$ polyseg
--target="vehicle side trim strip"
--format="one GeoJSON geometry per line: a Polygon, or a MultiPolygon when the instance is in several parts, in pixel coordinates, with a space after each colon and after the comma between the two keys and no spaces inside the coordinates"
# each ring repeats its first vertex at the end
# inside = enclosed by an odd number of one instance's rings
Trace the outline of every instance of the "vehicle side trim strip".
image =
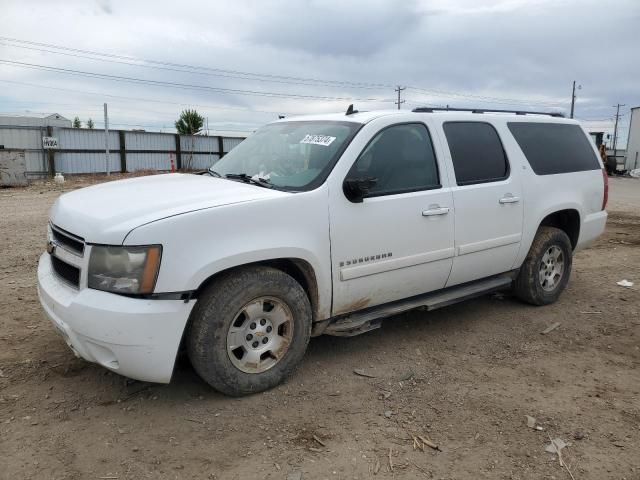
{"type": "Polygon", "coordinates": [[[464,255],[474,253],[481,251],[521,242],[522,233],[518,233],[494,238],[487,240],[457,246],[457,255],[464,255]]]}
{"type": "Polygon", "coordinates": [[[172,292],[168,292],[148,294],[138,295],[140,294],[128,294],[116,293],[116,294],[132,298],[144,299],[149,300],[181,300],[187,303],[191,300],[196,298],[196,291],[194,290],[192,291],[172,292]]]}
{"type": "Polygon", "coordinates": [[[439,250],[417,254],[369,264],[346,267],[340,270],[340,277],[342,281],[349,280],[366,276],[385,272],[409,267],[441,260],[453,257],[455,252],[454,248],[446,248],[439,250]]]}

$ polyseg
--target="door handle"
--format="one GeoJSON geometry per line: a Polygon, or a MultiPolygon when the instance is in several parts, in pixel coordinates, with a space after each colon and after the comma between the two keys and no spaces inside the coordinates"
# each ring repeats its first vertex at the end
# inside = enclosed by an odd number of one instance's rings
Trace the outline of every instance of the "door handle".
{"type": "Polygon", "coordinates": [[[507,194],[499,200],[500,205],[501,204],[507,204],[518,203],[520,200],[520,198],[512,195],[511,194],[507,194]]]}
{"type": "Polygon", "coordinates": [[[422,211],[422,216],[429,216],[444,215],[448,213],[449,213],[450,209],[449,207],[445,207],[433,206],[426,210],[422,211]]]}

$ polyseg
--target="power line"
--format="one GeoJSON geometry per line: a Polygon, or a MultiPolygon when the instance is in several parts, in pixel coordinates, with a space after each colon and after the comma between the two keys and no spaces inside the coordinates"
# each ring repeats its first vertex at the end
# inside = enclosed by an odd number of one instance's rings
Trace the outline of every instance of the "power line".
{"type": "Polygon", "coordinates": [[[595,119],[587,118],[576,118],[576,120],[578,120],[588,122],[612,122],[614,119],[614,117],[610,117],[608,118],[599,118],[595,119]]]}
{"type": "MultiPolygon", "coordinates": [[[[528,101],[526,100],[520,100],[497,97],[493,97],[477,95],[464,95],[453,92],[439,91],[432,91],[431,95],[439,98],[448,97],[453,97],[456,99],[471,99],[477,102],[506,105],[514,105],[529,106],[533,105],[542,106],[553,108],[559,108],[563,106],[563,103],[559,102],[548,103],[535,100],[528,101]]],[[[411,103],[420,104],[420,100],[411,98],[411,103]]],[[[409,90],[413,89],[418,90],[416,87],[406,86],[409,90]]],[[[428,90],[422,89],[419,91],[428,92],[428,90]]]]}
{"type": "MultiPolygon", "coordinates": [[[[91,103],[69,103],[47,102],[36,101],[15,103],[9,100],[7,103],[12,103],[11,107],[17,108],[21,108],[20,105],[25,105],[28,107],[22,107],[23,112],[34,112],[41,107],[48,107],[52,109],[64,109],[77,111],[90,114],[92,112],[102,112],[104,108],[99,108],[91,103]]],[[[166,115],[168,111],[162,111],[154,110],[144,107],[135,107],[128,103],[124,103],[117,100],[109,104],[109,109],[111,113],[116,112],[130,113],[131,112],[141,112],[162,115],[166,115]]],[[[193,104],[183,104],[184,107],[193,107],[193,104]]],[[[271,112],[268,114],[273,116],[276,112],[271,112]]],[[[248,109],[241,109],[244,111],[252,111],[248,109]]],[[[206,107],[202,108],[206,110],[210,109],[206,107]]],[[[223,108],[220,110],[227,110],[223,108]]]]}
{"type": "MultiPolygon", "coordinates": [[[[165,121],[154,125],[137,123],[121,123],[109,121],[109,125],[116,126],[137,127],[141,127],[157,129],[174,129],[174,125],[167,126],[165,121]]],[[[10,115],[23,117],[27,117],[34,114],[43,115],[48,115],[60,112],[49,112],[29,111],[29,115],[22,112],[0,112],[0,115],[10,115]]],[[[222,130],[230,132],[245,133],[255,130],[255,127],[248,128],[243,130],[239,130],[218,125],[214,128],[210,128],[213,130],[222,130]]],[[[105,124],[98,119],[94,119],[94,124],[98,126],[105,124]]],[[[97,110],[103,111],[103,107],[97,110]]]]}
{"type": "Polygon", "coordinates": [[[163,81],[116,75],[105,74],[50,66],[10,60],[0,59],[0,63],[11,65],[23,68],[28,68],[70,75],[144,85],[186,89],[210,91],[218,93],[229,94],[262,96],[280,98],[332,101],[388,102],[392,100],[376,98],[361,98],[324,96],[297,94],[289,94],[277,92],[258,91],[207,86],[163,81]]]}
{"type": "Polygon", "coordinates": [[[66,56],[116,64],[160,70],[167,71],[225,78],[286,84],[309,86],[321,86],[337,88],[346,88],[344,87],[363,89],[379,89],[379,86],[374,86],[351,84],[350,83],[340,84],[335,81],[318,81],[311,79],[307,80],[289,80],[270,78],[263,78],[248,76],[241,73],[237,74],[200,71],[196,69],[192,69],[137,63],[97,57],[92,56],[61,51],[56,51],[43,48],[24,46],[26,45],[14,45],[0,41],[1,45],[66,56]]]}
{"type": "MultiPolygon", "coordinates": [[[[5,83],[27,86],[38,88],[69,92],[77,94],[91,95],[95,96],[137,101],[170,105],[177,105],[183,107],[188,106],[219,110],[234,110],[270,114],[274,115],[280,113],[285,113],[292,114],[292,112],[278,112],[272,111],[256,110],[248,108],[238,107],[228,107],[217,105],[198,104],[191,102],[172,102],[164,100],[109,94],[101,92],[95,92],[73,89],[68,89],[60,87],[54,87],[50,86],[10,80],[0,79],[0,82],[5,83]]],[[[40,102],[30,102],[33,103],[42,103],[40,102]]]]}
{"type": "MultiPolygon", "coordinates": [[[[79,55],[71,55],[83,58],[93,58],[86,55],[110,59],[127,60],[130,62],[142,62],[144,65],[129,63],[126,64],[150,67],[150,65],[172,67],[183,69],[182,71],[202,71],[247,77],[253,78],[246,78],[261,81],[271,81],[269,80],[288,81],[283,83],[302,82],[324,84],[330,84],[334,86],[358,88],[390,88],[392,85],[361,82],[356,82],[336,80],[325,80],[313,78],[266,74],[224,69],[195,65],[177,63],[147,59],[125,55],[113,54],[67,47],[45,43],[22,40],[9,37],[0,36],[0,41],[31,45],[31,47],[27,47],[23,45],[12,45],[10,46],[21,48],[29,48],[35,50],[39,49],[35,47],[45,47],[68,52],[74,52],[79,55]]],[[[50,53],[64,54],[66,53],[47,50],[50,53]]]]}
{"type": "MultiPolygon", "coordinates": [[[[358,82],[339,80],[331,80],[303,77],[258,73],[209,67],[203,66],[146,59],[132,56],[107,53],[80,49],[51,44],[0,36],[0,41],[9,46],[42,51],[50,53],[95,60],[148,68],[157,68],[185,73],[204,74],[227,78],[235,78],[245,80],[261,81],[315,86],[344,87],[359,89],[382,89],[395,88],[394,85],[382,83],[358,82]]],[[[439,96],[450,96],[475,99],[479,101],[514,105],[518,104],[527,105],[563,106],[564,102],[544,102],[469,94],[458,92],[430,89],[414,86],[408,86],[405,88],[439,96]]]]}
{"type": "Polygon", "coordinates": [[[421,87],[412,86],[408,85],[407,88],[411,90],[415,90],[429,94],[434,94],[444,96],[450,96],[476,99],[481,100],[489,100],[498,103],[500,102],[514,104],[518,103],[543,105],[550,106],[563,106],[564,102],[546,102],[535,100],[516,99],[472,94],[463,94],[458,92],[435,89],[425,89],[421,87]]]}

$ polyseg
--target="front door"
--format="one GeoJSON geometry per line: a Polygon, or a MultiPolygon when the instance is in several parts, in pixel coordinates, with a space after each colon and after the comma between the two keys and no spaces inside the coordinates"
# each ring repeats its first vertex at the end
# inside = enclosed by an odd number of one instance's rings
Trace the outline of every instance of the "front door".
{"type": "Polygon", "coordinates": [[[438,289],[443,288],[451,270],[454,251],[454,216],[452,192],[434,151],[429,131],[424,123],[407,123],[388,126],[379,131],[366,146],[347,174],[348,179],[375,179],[375,183],[361,202],[351,202],[343,192],[333,192],[330,198],[330,220],[333,286],[333,316],[381,304],[438,289]]]}

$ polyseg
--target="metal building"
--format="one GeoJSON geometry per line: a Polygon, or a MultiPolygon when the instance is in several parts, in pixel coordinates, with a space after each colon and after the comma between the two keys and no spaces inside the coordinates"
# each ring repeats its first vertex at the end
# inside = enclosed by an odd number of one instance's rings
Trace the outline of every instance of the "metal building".
{"type": "Polygon", "coordinates": [[[0,125],[3,126],[32,127],[72,127],[72,121],[56,113],[42,117],[28,116],[13,116],[0,114],[0,125]]]}

